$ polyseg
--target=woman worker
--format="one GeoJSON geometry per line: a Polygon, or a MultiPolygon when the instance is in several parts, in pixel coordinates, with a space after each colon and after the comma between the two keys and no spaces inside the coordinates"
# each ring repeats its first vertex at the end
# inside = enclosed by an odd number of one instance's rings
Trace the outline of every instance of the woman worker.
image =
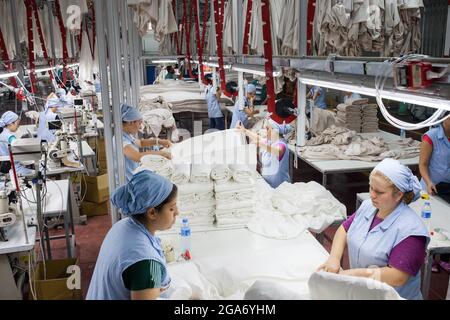
{"type": "Polygon", "coordinates": [[[237,128],[241,130],[254,143],[261,149],[260,158],[262,166],[261,169],[261,174],[266,181],[272,188],[276,188],[284,182],[291,182],[289,174],[289,152],[286,141],[280,137],[280,134],[284,136],[291,131],[291,125],[280,125],[270,119],[270,123],[266,125],[267,137],[264,141],[259,135],[239,125],[237,128]]]}
{"type": "Polygon", "coordinates": [[[146,170],[135,174],[128,183],[115,191],[112,196],[111,201],[114,206],[120,209],[125,218],[113,225],[103,241],[90,284],[86,299],[91,300],[144,300],[157,299],[163,290],[169,287],[170,281],[167,269],[166,260],[161,247],[160,239],[155,236],[155,232],[169,229],[173,225],[178,214],[177,202],[177,187],[165,178],[146,170]]]}
{"type": "Polygon", "coordinates": [[[52,95],[47,101],[45,105],[45,111],[40,112],[38,132],[38,136],[41,140],[45,140],[50,143],[55,140],[54,132],[58,129],[54,129],[51,125],[49,128],[49,123],[60,119],[56,113],[59,107],[60,109],[65,103],[56,96],[52,95]]]}
{"type": "Polygon", "coordinates": [[[448,118],[437,127],[433,128],[424,134],[421,145],[419,163],[419,168],[422,178],[421,182],[423,190],[425,190],[431,195],[437,194],[448,202],[450,203],[450,118],[448,118]]]}
{"type": "Polygon", "coordinates": [[[221,110],[219,102],[222,93],[221,89],[218,85],[214,93],[214,87],[207,88],[209,89],[206,92],[206,100],[208,108],[209,125],[209,129],[225,130],[225,123],[224,116],[221,110]]]}
{"type": "Polygon", "coordinates": [[[242,106],[238,98],[235,104],[231,123],[230,128],[235,128],[239,122],[247,129],[248,123],[248,117],[253,117],[254,115],[259,113],[259,110],[255,110],[253,106],[253,101],[256,95],[256,87],[252,84],[247,84],[246,89],[246,95],[242,106]]]}
{"type": "Polygon", "coordinates": [[[130,181],[134,171],[138,168],[140,160],[143,156],[151,154],[158,155],[171,159],[171,153],[164,151],[150,151],[140,152],[138,148],[157,146],[161,146],[166,148],[170,148],[172,144],[167,140],[155,138],[142,140],[135,138],[138,132],[142,123],[142,116],[136,108],[125,104],[124,103],[121,107],[123,134],[122,138],[123,140],[123,151],[125,158],[125,167],[126,181],[130,181]]]}
{"type": "MultiPolygon", "coordinates": [[[[20,120],[18,115],[11,111],[7,111],[1,116],[0,121],[0,156],[9,156],[8,144],[10,144],[17,138],[15,134],[20,126],[20,120]]],[[[19,162],[14,162],[17,175],[33,175],[34,171],[25,167],[19,162]]],[[[4,171],[9,171],[8,169],[4,171]]]]}
{"type": "Polygon", "coordinates": [[[362,203],[358,210],[341,225],[335,234],[329,259],[318,269],[329,272],[355,276],[375,278],[392,286],[404,299],[422,299],[420,288],[421,283],[420,270],[425,258],[425,252],[429,239],[428,233],[420,218],[408,205],[419,198],[421,187],[419,181],[412,173],[410,169],[393,159],[385,159],[376,166],[370,176],[370,198],[362,203]],[[346,245],[348,245],[350,265],[350,270],[341,270],[340,262],[346,245]]]}

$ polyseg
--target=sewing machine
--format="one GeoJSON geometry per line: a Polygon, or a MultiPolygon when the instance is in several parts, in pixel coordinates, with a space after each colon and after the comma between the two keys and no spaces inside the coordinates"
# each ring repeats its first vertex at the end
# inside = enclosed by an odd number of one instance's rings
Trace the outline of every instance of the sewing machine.
{"type": "Polygon", "coordinates": [[[13,225],[17,221],[16,214],[16,208],[13,202],[15,195],[13,191],[9,188],[5,187],[5,188],[0,190],[0,241],[8,241],[7,228],[13,225]]]}
{"type": "Polygon", "coordinates": [[[48,168],[59,168],[63,166],[79,168],[81,164],[76,159],[76,155],[71,148],[70,150],[69,141],[74,139],[67,134],[69,133],[60,130],[55,133],[56,141],[49,145],[47,155],[47,164],[48,168]]]}

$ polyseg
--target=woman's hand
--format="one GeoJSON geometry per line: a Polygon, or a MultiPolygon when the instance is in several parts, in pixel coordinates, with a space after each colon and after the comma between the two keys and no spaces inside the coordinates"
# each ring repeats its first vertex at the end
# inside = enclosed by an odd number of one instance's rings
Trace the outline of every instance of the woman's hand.
{"type": "Polygon", "coordinates": [[[327,261],[318,268],[317,271],[321,271],[321,270],[332,273],[339,273],[340,269],[340,260],[334,257],[330,256],[327,261]]]}
{"type": "Polygon", "coordinates": [[[169,148],[173,145],[172,144],[169,140],[164,139],[160,139],[162,140],[159,140],[159,145],[163,146],[165,148],[169,148]]]}
{"type": "Polygon", "coordinates": [[[158,153],[159,155],[164,157],[170,160],[172,159],[172,156],[170,152],[164,151],[158,151],[158,153]]]}
{"type": "Polygon", "coordinates": [[[437,190],[437,189],[435,185],[431,183],[432,184],[427,184],[427,193],[430,195],[436,195],[438,193],[437,190]]]}

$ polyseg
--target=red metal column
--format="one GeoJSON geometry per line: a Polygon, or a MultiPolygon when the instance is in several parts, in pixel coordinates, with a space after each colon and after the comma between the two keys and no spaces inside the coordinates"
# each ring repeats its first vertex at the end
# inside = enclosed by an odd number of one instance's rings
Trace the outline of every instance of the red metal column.
{"type": "Polygon", "coordinates": [[[30,0],[24,0],[25,5],[26,9],[27,21],[28,46],[29,69],[29,73],[32,93],[36,93],[36,87],[35,64],[34,47],[33,24],[33,7],[30,0]]]}
{"type": "MultiPolygon", "coordinates": [[[[179,32],[179,24],[178,20],[176,20],[177,26],[177,31],[174,36],[175,38],[176,45],[177,51],[177,55],[181,55],[181,49],[180,47],[178,34],[179,32]]],[[[175,17],[177,17],[176,10],[176,0],[172,0],[172,9],[175,17]]]]}
{"type": "MultiPolygon", "coordinates": [[[[10,60],[8,54],[2,31],[0,30],[0,49],[1,57],[5,64],[8,71],[12,71],[13,69],[12,64],[8,62],[10,60]]],[[[12,86],[17,87],[17,82],[15,78],[13,77],[9,78],[9,79],[12,86]]]]}
{"type": "Polygon", "coordinates": [[[221,90],[226,96],[231,97],[232,95],[231,93],[227,92],[226,87],[225,72],[224,68],[223,49],[223,32],[224,10],[224,0],[214,0],[214,8],[215,24],[216,38],[217,52],[219,60],[219,73],[221,85],[221,90]]]}
{"type": "Polygon", "coordinates": [[[315,13],[316,5],[316,0],[309,0],[308,3],[308,16],[307,35],[307,53],[312,56],[312,41],[313,25],[315,13]]]}
{"type": "Polygon", "coordinates": [[[183,0],[184,13],[185,21],[185,25],[186,45],[186,54],[188,73],[190,78],[193,78],[193,76],[191,68],[191,64],[190,45],[190,36],[192,16],[192,11],[188,12],[190,13],[188,15],[187,8],[187,0],[183,0]]]}
{"type": "Polygon", "coordinates": [[[270,6],[269,0],[262,0],[262,11],[263,33],[264,46],[265,68],[266,80],[267,92],[268,112],[275,115],[274,120],[279,121],[278,117],[275,114],[275,92],[273,76],[273,56],[272,52],[271,29],[270,6]]]}
{"type": "Polygon", "coordinates": [[[56,0],[55,3],[56,16],[58,21],[59,26],[62,39],[63,57],[63,78],[62,80],[64,85],[65,85],[67,77],[67,71],[66,66],[68,57],[67,40],[66,27],[65,29],[64,22],[62,16],[60,4],[59,0],[56,0]]]}
{"type": "Polygon", "coordinates": [[[243,42],[243,54],[249,54],[250,50],[249,43],[249,36],[251,21],[252,12],[252,8],[253,0],[248,0],[246,15],[246,19],[245,26],[243,42]]]}
{"type": "Polygon", "coordinates": [[[193,8],[192,13],[193,11],[193,15],[195,30],[195,34],[197,46],[198,50],[197,53],[199,57],[198,76],[199,76],[201,81],[203,81],[203,72],[201,71],[202,67],[202,46],[200,36],[200,31],[198,15],[197,0],[194,0],[193,8]]]}

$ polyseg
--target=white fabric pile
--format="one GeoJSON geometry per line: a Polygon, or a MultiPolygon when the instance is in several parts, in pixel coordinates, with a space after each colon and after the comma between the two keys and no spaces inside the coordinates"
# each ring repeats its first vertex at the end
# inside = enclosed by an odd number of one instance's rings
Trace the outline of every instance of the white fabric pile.
{"type": "Polygon", "coordinates": [[[141,112],[146,133],[150,135],[151,134],[156,137],[160,137],[159,136],[163,128],[174,130],[176,129],[176,124],[175,119],[171,111],[166,109],[155,109],[151,110],[146,110],[141,112]]]}
{"type": "Polygon", "coordinates": [[[421,16],[420,9],[424,7],[423,0],[357,0],[331,0],[329,1],[317,1],[313,29],[314,45],[321,56],[336,53],[343,56],[362,56],[363,51],[378,52],[382,56],[398,56],[417,51],[421,45],[421,26],[420,22],[421,16]]]}
{"type": "Polygon", "coordinates": [[[174,168],[171,180],[174,184],[179,185],[185,184],[189,182],[191,175],[191,164],[189,163],[177,163],[176,161],[173,165],[174,168]]]}
{"type": "Polygon", "coordinates": [[[211,171],[211,179],[216,183],[225,183],[229,181],[232,177],[232,172],[228,166],[221,164],[217,164],[219,165],[214,165],[211,171]]]}
{"type": "MultiPolygon", "coordinates": [[[[186,112],[207,112],[208,109],[203,90],[202,91],[197,83],[187,83],[183,81],[166,80],[156,85],[144,86],[140,88],[140,107],[147,106],[154,106],[155,103],[159,103],[165,107],[162,107],[171,109],[173,113],[186,112]]],[[[231,100],[225,97],[222,97],[219,102],[223,111],[225,111],[225,104],[233,104],[231,100]]]]}
{"type": "Polygon", "coordinates": [[[376,104],[368,104],[362,106],[362,117],[361,132],[364,133],[377,132],[379,128],[379,122],[377,114],[378,112],[378,105],[376,104]]]}
{"type": "Polygon", "coordinates": [[[292,184],[288,183],[284,183],[276,189],[272,197],[272,203],[274,208],[284,215],[289,215],[301,225],[305,225],[309,228],[317,232],[321,232],[335,221],[346,217],[346,207],[341,203],[327,190],[322,186],[315,182],[299,183],[292,184]]]}
{"type": "Polygon", "coordinates": [[[343,121],[344,125],[344,127],[350,130],[352,130],[356,132],[361,132],[361,126],[362,122],[361,113],[361,106],[359,105],[339,104],[337,107],[337,116],[343,121]]]}
{"type": "Polygon", "coordinates": [[[215,183],[214,187],[216,203],[216,211],[215,213],[217,225],[220,226],[239,225],[243,226],[247,225],[255,213],[256,198],[255,193],[256,193],[255,180],[250,183],[240,183],[236,182],[220,183],[215,183]]]}
{"type": "MultiPolygon", "coordinates": [[[[212,182],[206,183],[192,183],[177,185],[178,191],[177,204],[181,217],[187,217],[189,220],[189,224],[193,226],[202,225],[211,225],[214,223],[215,219],[214,215],[215,209],[214,186],[212,182]]],[[[177,219],[176,229],[180,226],[182,219],[177,219]]]]}
{"type": "Polygon", "coordinates": [[[170,180],[172,175],[174,171],[174,168],[171,160],[159,155],[146,155],[141,158],[141,162],[139,167],[135,171],[135,174],[143,170],[150,170],[155,173],[162,176],[167,178],[170,180]]]}

